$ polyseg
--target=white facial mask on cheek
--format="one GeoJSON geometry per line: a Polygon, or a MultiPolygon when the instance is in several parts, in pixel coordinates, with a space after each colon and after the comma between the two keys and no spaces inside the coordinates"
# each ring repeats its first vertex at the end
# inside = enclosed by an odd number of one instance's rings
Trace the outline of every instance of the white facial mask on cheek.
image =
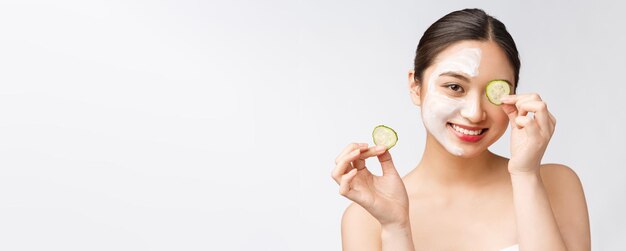
{"type": "Polygon", "coordinates": [[[463,99],[453,99],[438,91],[435,83],[440,74],[447,72],[460,72],[472,77],[478,76],[478,70],[481,58],[481,50],[478,48],[464,48],[442,60],[438,63],[428,79],[428,88],[422,108],[422,116],[426,129],[451,153],[460,157],[464,153],[462,148],[455,144],[453,140],[448,137],[452,136],[448,133],[447,122],[459,116],[464,109],[473,109],[470,104],[463,99]]]}

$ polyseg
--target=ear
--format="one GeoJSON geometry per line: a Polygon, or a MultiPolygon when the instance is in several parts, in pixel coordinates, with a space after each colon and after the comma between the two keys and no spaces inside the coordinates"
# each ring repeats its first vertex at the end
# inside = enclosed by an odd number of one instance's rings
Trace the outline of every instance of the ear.
{"type": "Polygon", "coordinates": [[[414,70],[410,70],[408,74],[409,86],[410,96],[412,100],[413,103],[417,106],[421,106],[421,83],[415,78],[415,74],[414,70]]]}

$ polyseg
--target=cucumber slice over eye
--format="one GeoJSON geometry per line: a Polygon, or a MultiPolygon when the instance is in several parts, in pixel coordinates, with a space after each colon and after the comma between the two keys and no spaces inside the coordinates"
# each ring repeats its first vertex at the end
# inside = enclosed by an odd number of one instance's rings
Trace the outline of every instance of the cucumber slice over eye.
{"type": "Polygon", "coordinates": [[[496,105],[500,105],[502,104],[501,100],[502,96],[508,95],[511,93],[511,89],[509,84],[505,81],[501,80],[494,80],[490,82],[489,82],[487,86],[486,87],[486,95],[487,97],[490,102],[496,105]]]}
{"type": "Polygon", "coordinates": [[[374,129],[372,134],[374,143],[376,145],[380,145],[385,146],[388,150],[392,148],[397,143],[398,139],[397,133],[391,128],[384,125],[379,125],[374,128],[374,129]]]}

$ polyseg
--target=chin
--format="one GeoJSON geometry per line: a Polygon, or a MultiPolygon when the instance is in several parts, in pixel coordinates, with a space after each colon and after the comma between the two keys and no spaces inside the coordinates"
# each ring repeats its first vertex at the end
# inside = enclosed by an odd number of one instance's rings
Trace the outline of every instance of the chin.
{"type": "Polygon", "coordinates": [[[451,154],[456,156],[462,158],[470,159],[481,155],[488,150],[486,149],[478,149],[475,147],[468,148],[470,147],[466,148],[448,149],[447,149],[451,154]]]}

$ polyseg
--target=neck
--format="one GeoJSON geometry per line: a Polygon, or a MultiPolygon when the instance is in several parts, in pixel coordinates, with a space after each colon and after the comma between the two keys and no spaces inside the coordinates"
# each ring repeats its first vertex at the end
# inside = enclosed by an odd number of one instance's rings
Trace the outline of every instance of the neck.
{"type": "Polygon", "coordinates": [[[492,153],[487,150],[472,157],[457,156],[450,153],[431,135],[427,133],[426,147],[422,159],[414,171],[420,182],[426,182],[432,185],[439,185],[451,188],[456,187],[461,187],[474,186],[485,182],[492,177],[497,166],[496,164],[498,156],[492,153]]]}

